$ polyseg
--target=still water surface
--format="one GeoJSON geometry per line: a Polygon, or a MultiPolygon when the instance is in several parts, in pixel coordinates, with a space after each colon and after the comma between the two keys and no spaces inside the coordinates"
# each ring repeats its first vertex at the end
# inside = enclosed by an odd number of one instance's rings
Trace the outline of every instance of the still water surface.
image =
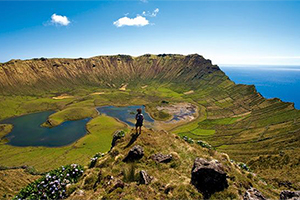
{"type": "Polygon", "coordinates": [[[58,126],[51,128],[41,127],[40,125],[46,121],[49,115],[55,112],[51,111],[44,111],[46,112],[34,113],[12,118],[1,121],[1,124],[13,124],[13,130],[5,137],[9,140],[8,144],[15,146],[38,146],[55,147],[64,146],[70,144],[74,142],[85,135],[86,135],[87,131],[85,127],[90,118],[74,121],[67,121],[58,126]]]}

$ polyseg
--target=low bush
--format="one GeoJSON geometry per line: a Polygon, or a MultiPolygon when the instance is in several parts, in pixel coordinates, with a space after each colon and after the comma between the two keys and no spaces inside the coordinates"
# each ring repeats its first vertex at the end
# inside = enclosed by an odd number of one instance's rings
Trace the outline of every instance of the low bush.
{"type": "Polygon", "coordinates": [[[214,149],[211,145],[203,141],[199,140],[198,139],[197,144],[204,148],[210,149],[214,149]]]}
{"type": "Polygon", "coordinates": [[[194,141],[193,139],[186,136],[183,136],[182,139],[191,144],[195,142],[194,141]]]}

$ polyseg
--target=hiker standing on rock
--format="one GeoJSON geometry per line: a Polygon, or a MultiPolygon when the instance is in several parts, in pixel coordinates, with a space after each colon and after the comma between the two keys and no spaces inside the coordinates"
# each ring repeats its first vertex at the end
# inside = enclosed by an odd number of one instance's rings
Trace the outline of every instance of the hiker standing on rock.
{"type": "Polygon", "coordinates": [[[142,109],[138,108],[140,109],[137,109],[137,113],[135,118],[136,120],[136,125],[135,123],[136,129],[136,134],[138,134],[138,127],[139,129],[139,134],[141,134],[141,127],[143,126],[143,122],[144,118],[142,113],[142,109]]]}

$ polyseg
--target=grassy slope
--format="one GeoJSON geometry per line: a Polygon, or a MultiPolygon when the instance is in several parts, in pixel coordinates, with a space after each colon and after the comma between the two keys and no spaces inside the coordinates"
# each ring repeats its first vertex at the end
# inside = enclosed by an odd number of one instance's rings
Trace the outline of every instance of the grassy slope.
{"type": "Polygon", "coordinates": [[[253,174],[239,169],[236,164],[232,163],[227,155],[203,148],[195,144],[191,144],[184,142],[179,136],[162,131],[157,131],[145,130],[134,143],[128,146],[131,136],[130,134],[126,134],[125,138],[118,142],[116,147],[109,153],[99,160],[95,168],[90,169],[85,172],[85,177],[78,183],[74,186],[75,190],[70,199],[82,198],[87,199],[103,198],[108,199],[134,199],[138,197],[145,199],[201,199],[202,195],[190,184],[192,166],[195,158],[200,157],[208,159],[217,159],[223,164],[228,175],[229,187],[223,191],[213,194],[211,199],[241,198],[247,188],[251,185],[261,191],[266,197],[274,199],[278,197],[278,191],[263,183],[258,176],[253,176],[253,174]],[[122,160],[133,145],[141,145],[144,149],[144,157],[140,160],[132,164],[122,162],[122,160]],[[174,159],[170,163],[164,164],[165,163],[157,164],[149,156],[159,152],[166,154],[172,154],[174,159]],[[136,182],[140,170],[146,170],[148,174],[155,178],[150,185],[141,185],[136,182]],[[125,185],[124,189],[119,188],[110,193],[109,191],[117,180],[125,181],[125,185]],[[84,190],[84,197],[76,195],[78,190],[84,190]],[[109,185],[107,177],[111,176],[115,177],[109,185]],[[134,175],[130,177],[130,171],[134,171],[134,175]],[[98,178],[98,184],[94,185],[98,178]]]}
{"type": "Polygon", "coordinates": [[[28,184],[33,181],[39,178],[41,176],[37,175],[32,175],[25,170],[23,169],[6,169],[4,170],[0,170],[0,199],[10,199],[16,195],[16,191],[19,191],[28,184]]]}

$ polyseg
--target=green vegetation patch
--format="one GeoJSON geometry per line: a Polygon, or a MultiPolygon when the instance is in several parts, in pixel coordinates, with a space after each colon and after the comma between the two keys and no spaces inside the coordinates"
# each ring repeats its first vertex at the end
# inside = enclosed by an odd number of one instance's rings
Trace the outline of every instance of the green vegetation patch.
{"type": "Polygon", "coordinates": [[[194,135],[204,136],[213,135],[215,132],[215,130],[200,129],[198,128],[196,129],[191,131],[191,133],[196,134],[194,135]]]}
{"type": "MultiPolygon", "coordinates": [[[[150,115],[153,119],[161,121],[166,121],[172,118],[172,115],[167,112],[163,110],[157,110],[157,106],[162,106],[160,105],[165,104],[167,103],[155,103],[149,104],[146,106],[146,110],[150,115]]],[[[167,101],[162,101],[165,102],[167,101]]]]}
{"type": "Polygon", "coordinates": [[[48,120],[42,125],[51,127],[56,126],[64,122],[65,121],[77,120],[82,119],[89,117],[94,117],[98,114],[95,108],[89,107],[71,107],[55,113],[49,116],[48,120]]]}
{"type": "Polygon", "coordinates": [[[6,135],[10,132],[11,132],[11,131],[13,127],[13,125],[9,124],[0,124],[0,140],[6,135]]]}

